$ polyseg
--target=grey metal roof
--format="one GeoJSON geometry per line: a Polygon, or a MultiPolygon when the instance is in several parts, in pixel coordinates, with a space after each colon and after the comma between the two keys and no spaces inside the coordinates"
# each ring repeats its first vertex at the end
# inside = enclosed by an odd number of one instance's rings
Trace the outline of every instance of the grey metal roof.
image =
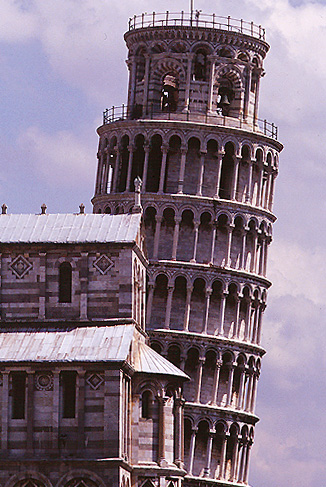
{"type": "Polygon", "coordinates": [[[138,347],[139,347],[138,362],[136,369],[137,370],[144,373],[149,373],[169,375],[182,377],[186,379],[190,379],[186,374],[148,346],[144,342],[139,342],[138,347]]]}
{"type": "Polygon", "coordinates": [[[0,332],[0,362],[66,362],[85,361],[89,362],[100,361],[122,361],[127,359],[130,350],[130,346],[134,333],[134,325],[117,325],[119,326],[87,327],[82,327],[69,330],[41,331],[36,330],[7,332],[0,332]]]}
{"type": "MultiPolygon", "coordinates": [[[[67,330],[46,331],[42,330],[16,331],[6,331],[0,332],[0,363],[13,362],[53,362],[107,362],[124,361],[128,359],[135,332],[135,325],[121,325],[97,327],[83,327],[67,330]]],[[[134,342],[132,364],[136,371],[145,373],[169,375],[187,378],[188,376],[144,343],[137,338],[134,342]]]]}
{"type": "Polygon", "coordinates": [[[42,215],[28,214],[0,214],[0,243],[94,243],[117,242],[131,242],[135,241],[139,230],[141,214],[121,214],[117,215],[101,214],[46,214],[42,215]]]}

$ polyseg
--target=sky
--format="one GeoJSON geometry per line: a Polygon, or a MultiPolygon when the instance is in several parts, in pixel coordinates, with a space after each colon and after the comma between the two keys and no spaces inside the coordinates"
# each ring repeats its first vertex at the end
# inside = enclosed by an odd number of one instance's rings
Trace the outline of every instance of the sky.
{"type": "MultiPolygon", "coordinates": [[[[323,484],[326,474],[326,414],[326,309],[324,295],[326,284],[326,242],[325,211],[326,166],[324,144],[326,129],[326,61],[326,2],[275,0],[195,0],[195,8],[207,13],[244,19],[264,26],[271,49],[265,62],[266,75],[262,80],[260,96],[260,117],[274,122],[279,128],[279,138],[284,145],[280,160],[280,173],[277,180],[274,211],[278,218],[274,228],[274,238],[269,254],[269,277],[273,282],[264,321],[263,344],[266,349],[258,391],[257,414],[262,418],[256,428],[256,438],[252,453],[250,482],[253,487],[313,487],[323,484]]],[[[189,1],[166,0],[163,5],[157,0],[119,0],[0,0],[0,204],[7,203],[9,213],[38,213],[42,203],[46,203],[50,212],[77,212],[79,204],[83,202],[90,213],[96,169],[97,136],[96,129],[101,123],[103,110],[113,105],[119,106],[126,101],[127,69],[125,64],[126,52],[123,39],[129,17],[143,12],[189,10],[189,1]]]]}

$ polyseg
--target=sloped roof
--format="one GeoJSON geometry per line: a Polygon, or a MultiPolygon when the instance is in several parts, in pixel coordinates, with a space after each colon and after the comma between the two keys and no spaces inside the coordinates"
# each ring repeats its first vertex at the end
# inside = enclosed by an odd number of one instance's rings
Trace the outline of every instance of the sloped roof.
{"type": "Polygon", "coordinates": [[[46,214],[42,215],[28,214],[0,214],[0,243],[80,243],[135,242],[140,224],[141,214],[137,214],[121,214],[117,215],[101,214],[46,214]]]}
{"type": "MultiPolygon", "coordinates": [[[[135,325],[114,325],[116,326],[88,327],[82,327],[66,330],[55,330],[49,331],[32,329],[27,331],[0,331],[0,363],[13,362],[45,362],[49,363],[58,362],[62,363],[83,362],[112,362],[128,360],[135,331],[135,325]]],[[[133,366],[137,372],[177,376],[187,378],[184,373],[140,340],[135,340],[135,346],[133,352],[133,366]]]]}
{"type": "Polygon", "coordinates": [[[180,376],[184,378],[189,378],[186,374],[147,345],[143,342],[139,342],[139,351],[137,363],[136,370],[140,371],[144,373],[149,373],[162,374],[167,375],[180,376]]]}

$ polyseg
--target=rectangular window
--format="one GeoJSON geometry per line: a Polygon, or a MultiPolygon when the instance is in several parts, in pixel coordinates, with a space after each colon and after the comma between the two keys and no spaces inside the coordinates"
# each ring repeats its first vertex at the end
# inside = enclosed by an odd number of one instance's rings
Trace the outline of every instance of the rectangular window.
{"type": "Polygon", "coordinates": [[[24,419],[25,417],[26,388],[26,374],[23,372],[16,372],[11,374],[11,379],[12,387],[11,392],[12,416],[11,414],[12,419],[24,419]]]}
{"type": "Polygon", "coordinates": [[[63,418],[75,418],[76,412],[76,372],[72,371],[61,372],[62,401],[62,414],[63,418]]]}

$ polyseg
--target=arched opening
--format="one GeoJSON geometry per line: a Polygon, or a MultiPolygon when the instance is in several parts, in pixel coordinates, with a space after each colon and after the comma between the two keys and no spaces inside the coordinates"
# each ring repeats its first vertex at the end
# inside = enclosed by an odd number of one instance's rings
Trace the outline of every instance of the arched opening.
{"type": "Polygon", "coordinates": [[[146,191],[149,192],[156,193],[159,188],[159,184],[161,167],[162,159],[162,152],[161,148],[162,144],[162,138],[159,134],[155,134],[151,139],[150,150],[149,154],[148,167],[147,177],[146,184],[146,191]]]}
{"type": "Polygon", "coordinates": [[[199,353],[197,349],[192,348],[187,351],[187,358],[185,364],[185,372],[192,380],[184,384],[184,396],[187,401],[193,402],[195,398],[195,388],[196,378],[199,361],[199,353]]]}
{"type": "Polygon", "coordinates": [[[128,150],[129,142],[129,137],[126,135],[124,135],[121,140],[120,157],[120,164],[118,176],[118,192],[122,192],[126,190],[126,182],[128,169],[129,157],[129,148],[128,150]]]}
{"type": "Polygon", "coordinates": [[[144,419],[148,419],[152,417],[152,401],[153,403],[152,396],[152,392],[148,390],[147,390],[142,393],[141,400],[141,418],[144,419]]]}
{"type": "Polygon", "coordinates": [[[231,283],[228,289],[228,294],[226,300],[225,312],[224,329],[224,336],[230,338],[231,338],[235,335],[236,329],[237,301],[238,303],[237,292],[237,288],[235,284],[231,283]]]}
{"type": "Polygon", "coordinates": [[[239,269],[241,268],[242,260],[243,240],[244,230],[244,226],[243,221],[241,217],[236,217],[234,222],[234,226],[232,234],[232,240],[230,258],[230,265],[232,268],[239,269]]]}
{"type": "Polygon", "coordinates": [[[169,73],[164,76],[163,81],[161,96],[161,107],[162,111],[173,112],[177,111],[178,99],[178,79],[171,73],[169,73]]]}
{"type": "Polygon", "coordinates": [[[181,140],[179,136],[173,135],[169,141],[169,148],[167,158],[165,175],[164,190],[165,193],[177,193],[178,187],[178,183],[180,170],[181,152],[181,140]]]}
{"type": "Polygon", "coordinates": [[[207,76],[207,54],[205,50],[203,49],[198,49],[195,55],[193,66],[193,80],[198,81],[205,81],[207,76]]]}
{"type": "Polygon", "coordinates": [[[72,268],[70,262],[62,262],[59,267],[59,303],[71,303],[72,299],[72,268]]]}
{"type": "Polygon", "coordinates": [[[222,452],[223,444],[225,440],[225,430],[226,428],[223,422],[218,422],[215,427],[216,433],[214,436],[212,452],[211,472],[214,479],[219,478],[222,474],[221,456],[222,452]]]}
{"type": "Polygon", "coordinates": [[[203,328],[204,311],[205,305],[205,287],[206,289],[205,281],[201,278],[195,279],[192,293],[191,298],[190,310],[189,331],[201,333],[203,328]]]}
{"type": "Polygon", "coordinates": [[[237,364],[234,370],[234,373],[232,387],[232,392],[231,405],[234,409],[235,408],[241,403],[242,403],[242,398],[239,397],[239,393],[244,391],[240,391],[240,388],[245,366],[245,358],[243,355],[239,355],[237,359],[237,364]]]}
{"type": "Polygon", "coordinates": [[[212,392],[213,388],[215,371],[216,367],[216,352],[212,350],[208,350],[206,354],[203,368],[202,383],[200,402],[203,404],[209,404],[212,400],[212,392]]]}
{"type": "Polygon", "coordinates": [[[189,458],[190,448],[192,433],[192,424],[190,420],[191,419],[185,418],[184,423],[184,462],[187,470],[189,471],[189,464],[190,460],[189,458]]]}
{"type": "Polygon", "coordinates": [[[168,349],[167,359],[177,367],[179,368],[180,367],[181,357],[180,347],[178,345],[172,344],[168,349]]]}
{"type": "Polygon", "coordinates": [[[215,280],[212,285],[212,293],[210,298],[210,302],[208,322],[208,334],[212,335],[216,335],[218,333],[220,322],[220,316],[221,294],[223,289],[222,282],[215,280]]]}
{"type": "Polygon", "coordinates": [[[131,179],[130,184],[130,191],[133,192],[135,191],[134,182],[135,178],[139,176],[142,180],[143,174],[144,160],[145,156],[144,145],[144,137],[142,134],[138,134],[135,139],[132,163],[131,179]]]}
{"type": "Polygon", "coordinates": [[[254,205],[259,205],[260,196],[259,192],[260,184],[260,174],[263,169],[262,164],[263,166],[263,153],[262,151],[259,147],[256,152],[256,154],[255,163],[253,164],[252,179],[252,189],[251,187],[252,203],[254,205]]]}
{"type": "Polygon", "coordinates": [[[233,100],[235,95],[231,82],[226,78],[222,78],[218,81],[219,89],[218,87],[217,103],[217,107],[223,116],[228,116],[231,106],[233,100]]]}
{"type": "Polygon", "coordinates": [[[193,222],[194,216],[192,210],[184,210],[182,214],[182,219],[180,225],[178,245],[177,256],[177,260],[182,261],[190,261],[193,256],[193,247],[194,237],[193,226],[194,228],[193,222]]]}
{"type": "Polygon", "coordinates": [[[188,143],[188,148],[186,158],[185,173],[184,178],[183,193],[195,195],[197,191],[199,177],[200,159],[200,142],[198,138],[192,137],[188,143]]]}
{"type": "Polygon", "coordinates": [[[248,146],[244,145],[241,149],[241,160],[239,164],[238,173],[238,178],[236,192],[236,200],[242,202],[246,202],[248,196],[249,190],[248,185],[249,177],[250,151],[248,146]]]}
{"type": "Polygon", "coordinates": [[[218,394],[218,398],[217,403],[221,406],[226,406],[227,402],[228,385],[230,378],[230,371],[232,367],[233,363],[233,358],[231,352],[225,352],[222,357],[222,365],[220,371],[219,383],[218,394]]]}
{"type": "Polygon", "coordinates": [[[233,184],[234,172],[234,152],[235,154],[234,146],[231,142],[227,142],[225,146],[225,154],[222,160],[221,176],[220,180],[219,197],[223,199],[231,199],[231,192],[233,184]]]}
{"type": "Polygon", "coordinates": [[[216,193],[217,185],[217,176],[218,170],[217,166],[218,148],[218,144],[214,139],[210,139],[207,144],[207,153],[205,157],[205,167],[204,172],[202,192],[203,196],[214,197],[216,193]]]}
{"type": "Polygon", "coordinates": [[[240,302],[239,319],[239,337],[242,341],[245,338],[247,331],[249,315],[248,310],[249,312],[250,298],[250,292],[249,290],[246,286],[243,290],[243,295],[240,302]]]}
{"type": "Polygon", "coordinates": [[[209,424],[205,421],[201,421],[198,425],[198,429],[196,437],[195,451],[194,460],[193,475],[198,477],[204,475],[204,469],[206,465],[206,458],[207,446],[209,431],[209,424]]]}
{"type": "Polygon", "coordinates": [[[200,219],[198,238],[197,252],[196,261],[200,263],[208,264],[211,258],[212,240],[212,231],[211,216],[209,212],[205,212],[201,214],[200,219]]]}
{"type": "Polygon", "coordinates": [[[153,299],[152,311],[151,322],[149,327],[150,329],[163,328],[165,321],[166,306],[167,296],[167,290],[168,278],[163,274],[161,274],[156,277],[153,299]]]}
{"type": "Polygon", "coordinates": [[[178,276],[174,283],[174,288],[172,300],[172,306],[170,324],[170,328],[177,330],[182,330],[183,326],[185,310],[187,290],[187,283],[186,278],[182,276],[178,276]]]}
{"type": "Polygon", "coordinates": [[[227,263],[226,260],[227,256],[228,236],[228,219],[226,215],[223,214],[218,217],[217,223],[216,234],[216,239],[214,249],[214,258],[213,263],[218,266],[224,267],[227,263]]]}
{"type": "Polygon", "coordinates": [[[145,211],[144,219],[144,223],[146,238],[146,246],[149,260],[153,257],[154,241],[156,225],[156,209],[152,207],[148,207],[145,211]]]}
{"type": "Polygon", "coordinates": [[[234,475],[235,463],[236,460],[235,455],[237,446],[238,438],[238,427],[234,422],[230,428],[229,436],[227,440],[226,458],[225,479],[231,481],[234,475]]]}
{"type": "Polygon", "coordinates": [[[151,342],[151,348],[159,354],[163,353],[162,352],[162,346],[161,344],[157,342],[153,342],[152,344],[151,342]]]}
{"type": "Polygon", "coordinates": [[[166,208],[163,212],[163,218],[161,223],[160,238],[159,247],[159,251],[158,255],[160,260],[170,260],[172,257],[173,237],[174,233],[175,219],[174,221],[175,213],[172,208],[166,208]]]}

